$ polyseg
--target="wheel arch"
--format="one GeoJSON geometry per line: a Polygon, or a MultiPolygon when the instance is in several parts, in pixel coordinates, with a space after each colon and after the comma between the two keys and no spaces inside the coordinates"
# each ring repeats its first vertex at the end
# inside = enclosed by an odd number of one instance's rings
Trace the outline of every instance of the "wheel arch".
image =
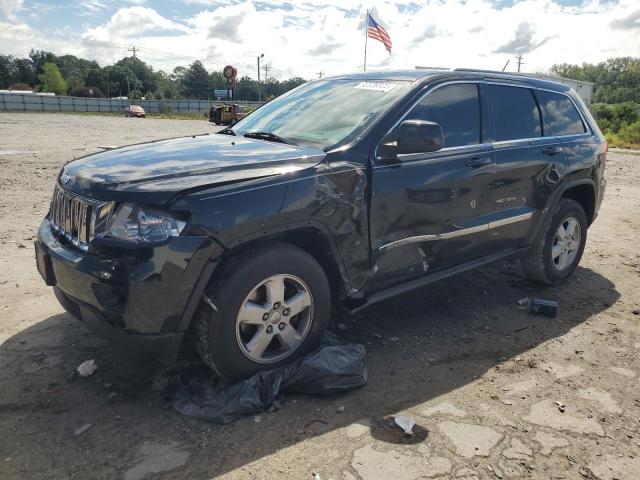
{"type": "MultiPolygon", "coordinates": [[[[211,266],[211,271],[207,273],[199,290],[204,292],[220,273],[229,267],[238,256],[244,252],[270,244],[283,243],[299,248],[313,257],[320,265],[327,276],[334,305],[349,296],[350,290],[350,283],[336,246],[326,228],[313,222],[304,222],[304,224],[290,225],[271,231],[262,231],[235,241],[233,245],[228,247],[222,255],[211,266]]],[[[197,309],[202,299],[202,295],[193,295],[191,301],[196,302],[189,311],[189,315],[183,317],[180,323],[179,330],[187,330],[191,328],[197,309]]]]}
{"type": "Polygon", "coordinates": [[[560,194],[558,201],[563,198],[565,198],[573,200],[580,204],[585,212],[589,227],[595,218],[595,211],[596,199],[595,186],[591,180],[585,178],[585,180],[573,182],[567,185],[560,194]]]}

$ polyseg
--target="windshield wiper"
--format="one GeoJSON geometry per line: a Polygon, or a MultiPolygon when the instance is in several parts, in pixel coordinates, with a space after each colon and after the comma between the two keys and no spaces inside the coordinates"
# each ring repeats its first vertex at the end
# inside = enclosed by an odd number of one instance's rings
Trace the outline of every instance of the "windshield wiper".
{"type": "Polygon", "coordinates": [[[243,136],[247,138],[254,138],[269,141],[282,143],[290,145],[298,145],[291,141],[272,132],[264,131],[253,131],[251,132],[246,132],[243,136]]]}

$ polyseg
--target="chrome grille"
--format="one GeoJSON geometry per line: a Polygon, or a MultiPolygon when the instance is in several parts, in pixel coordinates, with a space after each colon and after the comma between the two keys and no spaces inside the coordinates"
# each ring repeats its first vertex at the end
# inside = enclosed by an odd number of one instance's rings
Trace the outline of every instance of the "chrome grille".
{"type": "Polygon", "coordinates": [[[49,218],[53,231],[76,247],[84,251],[88,251],[89,243],[106,227],[106,221],[114,203],[96,201],[72,194],[56,184],[50,208],[49,218]]]}

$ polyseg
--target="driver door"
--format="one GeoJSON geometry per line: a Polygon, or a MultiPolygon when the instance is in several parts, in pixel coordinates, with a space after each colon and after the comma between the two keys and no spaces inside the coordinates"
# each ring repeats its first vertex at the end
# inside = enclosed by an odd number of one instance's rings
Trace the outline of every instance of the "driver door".
{"type": "MultiPolygon", "coordinates": [[[[478,83],[452,83],[433,87],[413,106],[401,120],[424,120],[437,123],[442,127],[444,141],[442,149],[433,152],[397,155],[392,159],[376,158],[374,162],[371,210],[371,237],[374,266],[370,287],[377,289],[437,270],[469,261],[483,255],[482,248],[486,235],[484,215],[488,214],[487,191],[496,171],[492,143],[483,143],[484,102],[478,83]]],[[[395,133],[393,128],[385,141],[395,133]]]]}

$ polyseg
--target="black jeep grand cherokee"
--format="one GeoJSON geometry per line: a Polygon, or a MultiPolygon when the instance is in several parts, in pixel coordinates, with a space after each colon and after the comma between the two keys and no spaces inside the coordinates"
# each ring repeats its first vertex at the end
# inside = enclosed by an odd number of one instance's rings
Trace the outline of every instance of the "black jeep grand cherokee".
{"type": "Polygon", "coordinates": [[[329,321],[331,305],[345,305],[352,310],[466,270],[509,256],[520,256],[527,275],[548,285],[563,281],[575,271],[584,249],[588,226],[593,222],[603,195],[607,144],[584,104],[569,87],[527,77],[479,71],[455,70],[367,73],[308,82],[269,103],[220,134],[171,139],[115,149],[70,162],[61,170],[49,212],[39,229],[36,250],[38,268],[66,310],[82,320],[90,329],[138,350],[147,349],[174,360],[183,338],[194,338],[204,362],[223,375],[238,377],[285,362],[315,346],[329,321]]]}

